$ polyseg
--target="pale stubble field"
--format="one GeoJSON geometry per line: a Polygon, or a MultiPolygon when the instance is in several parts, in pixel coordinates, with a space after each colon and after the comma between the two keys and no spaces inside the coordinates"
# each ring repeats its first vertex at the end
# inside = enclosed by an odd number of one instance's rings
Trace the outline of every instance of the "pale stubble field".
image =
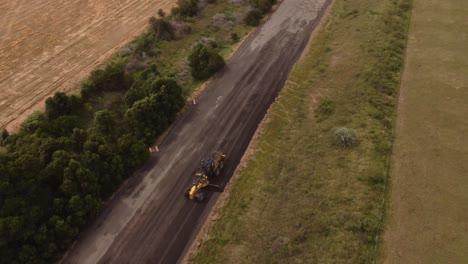
{"type": "Polygon", "coordinates": [[[414,0],[413,5],[413,13],[399,103],[391,178],[390,207],[387,219],[388,223],[384,238],[384,263],[468,263],[468,142],[466,138],[468,134],[468,26],[468,2],[461,0],[414,0]]]}
{"type": "Polygon", "coordinates": [[[174,5],[175,0],[103,0],[93,1],[71,0],[66,1],[44,0],[0,0],[0,128],[16,129],[23,120],[31,113],[37,110],[43,109],[45,99],[57,91],[69,91],[77,88],[77,84],[92,70],[119,48],[127,43],[144,30],[149,17],[155,15],[160,8],[167,11],[174,5]]]}

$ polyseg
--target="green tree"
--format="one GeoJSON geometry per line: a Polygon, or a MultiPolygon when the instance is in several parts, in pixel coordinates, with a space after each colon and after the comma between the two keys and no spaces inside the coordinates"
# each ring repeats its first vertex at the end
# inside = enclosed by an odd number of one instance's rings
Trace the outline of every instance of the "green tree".
{"type": "Polygon", "coordinates": [[[67,166],[72,156],[66,151],[62,150],[58,150],[53,153],[51,162],[47,164],[47,165],[40,175],[40,180],[43,186],[48,186],[53,193],[59,188],[62,183],[63,179],[62,179],[64,170],[67,166]]]}
{"type": "Polygon", "coordinates": [[[148,19],[150,20],[149,21],[150,27],[156,39],[169,41],[174,39],[175,37],[175,31],[171,24],[169,20],[163,17],[159,18],[153,16],[148,19]]]}
{"type": "Polygon", "coordinates": [[[79,123],[79,119],[78,116],[72,115],[63,115],[65,116],[60,116],[56,118],[53,120],[49,121],[45,130],[51,135],[55,137],[65,136],[69,136],[79,123]]]}
{"type": "Polygon", "coordinates": [[[192,52],[189,56],[189,64],[191,67],[193,77],[198,80],[206,79],[207,78],[224,67],[225,63],[223,58],[219,54],[214,51],[209,49],[202,44],[198,43],[192,48],[192,52]]]}
{"type": "Polygon", "coordinates": [[[49,97],[46,101],[46,113],[47,117],[52,118],[50,119],[55,118],[61,115],[64,115],[69,114],[69,102],[68,97],[65,93],[61,92],[56,92],[53,97],[49,97]]]}
{"type": "Polygon", "coordinates": [[[69,222],[59,216],[55,215],[50,218],[48,225],[51,230],[53,230],[53,235],[55,238],[59,243],[59,247],[61,250],[65,250],[72,242],[77,236],[78,234],[78,228],[74,227],[68,223],[69,222]]]}
{"type": "Polygon", "coordinates": [[[103,69],[99,69],[92,72],[88,80],[95,86],[94,92],[118,91],[124,91],[128,89],[129,82],[126,75],[124,70],[125,66],[125,61],[121,61],[119,62],[113,62],[109,64],[103,69]]]}
{"type": "Polygon", "coordinates": [[[254,26],[254,27],[259,25],[261,20],[263,16],[262,12],[258,9],[253,9],[249,11],[244,18],[244,22],[248,25],[250,26],[254,26]]]}
{"type": "Polygon", "coordinates": [[[77,151],[81,151],[85,142],[86,142],[88,137],[88,133],[85,130],[77,128],[74,128],[71,136],[70,137],[72,145],[73,150],[77,151]]]}
{"type": "Polygon", "coordinates": [[[88,100],[91,96],[97,92],[97,88],[95,84],[90,80],[85,80],[81,85],[81,97],[86,100],[88,100]]]}
{"type": "Polygon", "coordinates": [[[127,110],[125,114],[125,118],[130,125],[134,131],[137,136],[145,139],[149,143],[154,140],[157,135],[162,132],[163,128],[167,126],[168,122],[163,113],[159,112],[158,109],[160,107],[158,103],[158,95],[152,95],[134,103],[132,107],[127,110]]]}
{"type": "Polygon", "coordinates": [[[5,140],[6,142],[7,137],[8,139],[9,133],[6,129],[3,129],[1,133],[0,134],[0,145],[2,145],[5,140]]]}
{"type": "Polygon", "coordinates": [[[133,85],[127,92],[125,96],[125,101],[127,106],[131,107],[135,102],[140,100],[148,96],[148,92],[144,83],[138,83],[138,85],[136,84],[133,85]]]}
{"type": "Polygon", "coordinates": [[[163,132],[168,127],[170,123],[174,121],[178,112],[184,104],[180,86],[174,81],[170,79],[160,79],[147,88],[150,89],[150,95],[134,103],[132,107],[127,110],[125,114],[125,119],[129,125],[134,131],[138,138],[143,138],[147,144],[151,144],[159,134],[163,132]]]}
{"type": "Polygon", "coordinates": [[[131,134],[124,134],[118,141],[119,151],[119,155],[125,158],[121,158],[122,163],[124,164],[124,168],[125,172],[124,175],[128,175],[132,172],[137,168],[144,164],[149,157],[149,153],[147,145],[143,141],[139,140],[131,134]]]}
{"type": "Polygon", "coordinates": [[[140,52],[147,52],[151,54],[153,53],[152,50],[152,46],[153,48],[156,41],[156,38],[153,32],[152,31],[148,31],[144,33],[136,38],[134,42],[135,44],[135,51],[140,52]]]}
{"type": "Polygon", "coordinates": [[[64,214],[65,204],[64,198],[54,198],[53,203],[52,209],[53,209],[54,214],[61,215],[63,215],[64,214]]]}
{"type": "Polygon", "coordinates": [[[250,5],[256,9],[258,9],[263,14],[264,14],[270,11],[272,6],[276,3],[276,0],[249,0],[250,5]]]}
{"type": "Polygon", "coordinates": [[[72,197],[76,195],[83,195],[90,194],[94,196],[98,196],[100,187],[99,188],[98,182],[96,176],[79,162],[77,160],[71,159],[68,164],[67,168],[64,169],[63,182],[62,186],[60,188],[62,192],[65,197],[72,197]]]}
{"type": "Polygon", "coordinates": [[[23,245],[20,250],[19,255],[19,260],[21,263],[28,264],[35,264],[39,262],[39,255],[36,247],[31,245],[23,245]]]}
{"type": "Polygon", "coordinates": [[[0,218],[0,234],[2,234],[2,237],[7,239],[10,240],[15,240],[22,232],[22,230],[24,223],[21,217],[17,216],[8,216],[6,217],[0,218]]]}
{"type": "Polygon", "coordinates": [[[53,97],[49,97],[46,101],[46,116],[50,119],[54,119],[60,116],[65,115],[69,115],[79,110],[83,103],[80,97],[74,95],[68,96],[62,92],[56,92],[53,97]]]}
{"type": "Polygon", "coordinates": [[[116,127],[116,123],[114,118],[112,114],[109,110],[101,110],[103,111],[99,111],[95,112],[94,117],[94,123],[97,130],[103,134],[108,134],[112,133],[115,129],[116,127]]]}
{"type": "Polygon", "coordinates": [[[87,214],[86,208],[85,208],[83,199],[78,195],[73,195],[68,202],[67,206],[68,216],[72,216],[71,217],[69,221],[72,225],[73,226],[82,227],[86,224],[87,220],[86,218],[87,214]]]}
{"type": "Polygon", "coordinates": [[[87,214],[88,219],[92,219],[96,217],[99,213],[100,211],[101,205],[100,201],[91,195],[89,194],[87,194],[84,199],[84,207],[87,214]]]}
{"type": "Polygon", "coordinates": [[[71,140],[67,137],[62,137],[56,138],[48,137],[46,138],[42,138],[39,146],[36,151],[38,156],[44,164],[48,164],[51,160],[54,152],[58,150],[65,150],[69,149],[71,145],[71,140]]]}
{"type": "Polygon", "coordinates": [[[42,113],[37,111],[30,115],[21,125],[21,130],[28,133],[32,134],[36,132],[38,130],[44,130],[45,127],[46,129],[47,123],[46,116],[42,113]]]}

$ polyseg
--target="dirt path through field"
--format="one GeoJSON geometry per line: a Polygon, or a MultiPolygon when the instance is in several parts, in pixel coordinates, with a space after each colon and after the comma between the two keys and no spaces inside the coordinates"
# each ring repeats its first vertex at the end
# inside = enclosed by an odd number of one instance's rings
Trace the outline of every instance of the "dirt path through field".
{"type": "Polygon", "coordinates": [[[265,113],[283,86],[289,73],[305,47],[313,30],[322,14],[324,7],[330,2],[326,0],[284,0],[264,25],[251,34],[239,48],[222,71],[217,74],[199,97],[196,102],[175,124],[163,143],[159,145],[159,150],[144,167],[132,177],[113,199],[99,218],[84,234],[63,259],[63,263],[176,263],[211,209],[219,194],[215,192],[206,192],[206,203],[197,203],[184,198],[184,190],[191,185],[194,169],[199,163],[200,159],[214,150],[220,149],[226,154],[227,160],[220,177],[212,183],[223,185],[227,183],[233,173],[265,113]]]}
{"type": "Polygon", "coordinates": [[[392,162],[390,208],[387,227],[384,237],[384,263],[468,263],[468,74],[468,2],[464,0],[415,0],[410,30],[406,61],[399,102],[394,153],[392,162]]]}
{"type": "Polygon", "coordinates": [[[15,129],[31,112],[43,108],[44,99],[57,91],[68,91],[83,78],[97,65],[112,54],[115,50],[131,40],[145,29],[149,17],[156,14],[159,8],[169,10],[176,0],[120,0],[106,1],[102,0],[94,1],[70,0],[66,1],[44,0],[0,0],[0,128],[15,129]]]}

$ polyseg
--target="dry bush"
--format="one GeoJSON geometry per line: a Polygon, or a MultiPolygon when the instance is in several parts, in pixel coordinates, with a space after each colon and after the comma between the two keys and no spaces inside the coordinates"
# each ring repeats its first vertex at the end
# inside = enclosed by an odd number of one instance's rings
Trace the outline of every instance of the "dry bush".
{"type": "Polygon", "coordinates": [[[335,142],[336,145],[344,148],[346,147],[350,147],[356,144],[357,143],[356,136],[354,130],[344,127],[339,127],[341,128],[336,129],[334,136],[335,142]]]}

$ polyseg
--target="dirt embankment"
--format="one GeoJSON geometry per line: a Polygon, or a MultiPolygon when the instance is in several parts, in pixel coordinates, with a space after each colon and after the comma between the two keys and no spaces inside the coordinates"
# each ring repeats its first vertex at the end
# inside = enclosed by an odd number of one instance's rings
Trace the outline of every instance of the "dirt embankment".
{"type": "Polygon", "coordinates": [[[72,0],[66,1],[34,0],[0,1],[0,4],[0,57],[0,128],[15,129],[33,111],[42,109],[44,100],[57,91],[69,91],[93,69],[112,54],[115,50],[127,43],[144,30],[149,16],[155,15],[158,9],[168,10],[174,5],[175,0],[137,0],[91,1],[72,0]]]}

